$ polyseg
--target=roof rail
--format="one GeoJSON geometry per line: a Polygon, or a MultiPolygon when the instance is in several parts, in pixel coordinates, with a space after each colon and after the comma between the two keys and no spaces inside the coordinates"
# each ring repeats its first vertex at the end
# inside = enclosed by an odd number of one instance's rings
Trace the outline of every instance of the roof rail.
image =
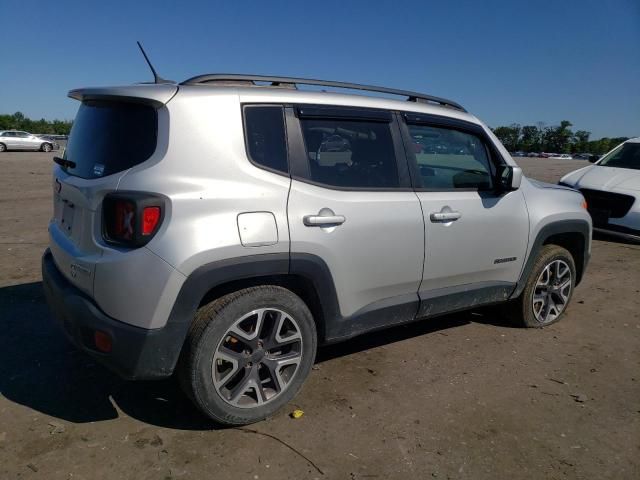
{"type": "Polygon", "coordinates": [[[466,112],[466,110],[459,104],[453,101],[447,99],[411,91],[401,90],[383,87],[351,83],[290,77],[235,74],[206,74],[193,77],[184,81],[179,85],[198,85],[210,83],[219,83],[225,85],[240,85],[245,84],[258,86],[257,82],[269,83],[271,87],[292,88],[297,88],[297,85],[310,85],[355,90],[360,90],[395,95],[407,97],[408,101],[433,104],[447,107],[466,112]]]}

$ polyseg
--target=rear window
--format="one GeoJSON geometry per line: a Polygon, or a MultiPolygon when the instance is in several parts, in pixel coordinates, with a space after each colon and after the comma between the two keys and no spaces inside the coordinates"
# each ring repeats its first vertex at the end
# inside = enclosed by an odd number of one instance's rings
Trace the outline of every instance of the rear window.
{"type": "Polygon", "coordinates": [[[133,103],[106,101],[85,101],[80,107],[74,122],[65,152],[64,158],[75,163],[75,167],[65,169],[69,174],[88,179],[101,177],[126,170],[147,160],[156,149],[157,137],[157,113],[155,108],[147,105],[133,103]]]}

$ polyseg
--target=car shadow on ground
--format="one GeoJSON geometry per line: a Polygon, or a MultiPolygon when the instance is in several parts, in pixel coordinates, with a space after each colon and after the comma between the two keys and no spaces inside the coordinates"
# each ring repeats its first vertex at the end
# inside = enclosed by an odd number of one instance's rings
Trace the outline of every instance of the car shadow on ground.
{"type": "MultiPolygon", "coordinates": [[[[41,282],[25,284],[0,288],[0,393],[8,400],[53,417],[75,423],[84,423],[114,419],[124,414],[143,422],[162,427],[187,430],[210,430],[218,427],[199,412],[184,395],[173,378],[161,381],[129,382],[121,379],[72,346],[52,318],[45,301],[41,282]]],[[[365,350],[464,325],[473,322],[488,323],[505,327],[509,326],[488,310],[474,313],[467,312],[404,325],[362,335],[349,341],[320,348],[317,358],[319,363],[365,350]]]]}

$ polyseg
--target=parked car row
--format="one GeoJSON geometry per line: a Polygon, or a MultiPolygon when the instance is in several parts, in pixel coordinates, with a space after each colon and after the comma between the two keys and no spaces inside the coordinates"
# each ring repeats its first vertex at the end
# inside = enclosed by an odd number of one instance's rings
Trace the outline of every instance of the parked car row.
{"type": "Polygon", "coordinates": [[[0,131],[0,152],[11,150],[31,150],[47,152],[59,149],[59,144],[50,136],[39,136],[24,131],[6,130],[4,131],[0,131]]]}
{"type": "Polygon", "coordinates": [[[514,157],[524,157],[543,158],[564,159],[568,160],[575,159],[590,160],[588,161],[594,162],[602,158],[602,155],[596,155],[589,153],[564,154],[548,152],[531,152],[518,151],[509,153],[514,157]]]}

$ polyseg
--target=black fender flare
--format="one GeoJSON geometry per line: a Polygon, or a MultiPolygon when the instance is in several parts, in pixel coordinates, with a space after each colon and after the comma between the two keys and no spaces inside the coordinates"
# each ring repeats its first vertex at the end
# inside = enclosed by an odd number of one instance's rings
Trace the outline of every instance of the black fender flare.
{"type": "Polygon", "coordinates": [[[312,284],[319,299],[322,318],[318,319],[319,335],[324,336],[324,326],[332,319],[341,318],[335,286],[329,268],[323,260],[315,255],[284,252],[243,256],[214,262],[201,266],[188,275],[177,296],[164,329],[172,332],[171,351],[166,351],[171,372],[174,369],[195,314],[201,302],[209,292],[217,287],[233,282],[279,276],[303,277],[312,284]]]}
{"type": "Polygon", "coordinates": [[[563,220],[551,222],[540,229],[534,241],[526,262],[518,280],[516,288],[509,298],[515,298],[519,296],[525,288],[527,280],[533,268],[533,266],[543,246],[548,239],[554,235],[570,233],[577,233],[581,234],[584,240],[582,247],[582,259],[576,259],[576,264],[581,263],[578,275],[576,281],[576,285],[580,282],[589,260],[589,245],[591,238],[591,228],[587,220],[572,219],[574,220],[563,220]]]}

